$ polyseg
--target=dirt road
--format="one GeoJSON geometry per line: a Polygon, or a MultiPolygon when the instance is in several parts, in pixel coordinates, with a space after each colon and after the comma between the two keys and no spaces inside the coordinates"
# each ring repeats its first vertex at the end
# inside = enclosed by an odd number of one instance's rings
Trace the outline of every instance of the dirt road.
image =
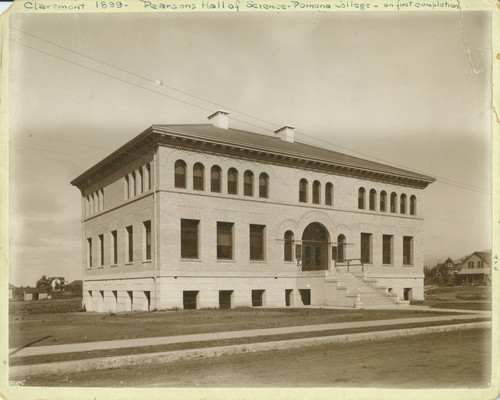
{"type": "Polygon", "coordinates": [[[87,373],[35,377],[26,381],[24,385],[51,386],[96,386],[100,387],[123,386],[148,387],[336,387],[385,387],[414,388],[437,387],[441,388],[476,387],[488,385],[490,373],[491,330],[472,330],[394,339],[382,341],[334,345],[285,351],[273,351],[144,367],[133,367],[87,373]]]}

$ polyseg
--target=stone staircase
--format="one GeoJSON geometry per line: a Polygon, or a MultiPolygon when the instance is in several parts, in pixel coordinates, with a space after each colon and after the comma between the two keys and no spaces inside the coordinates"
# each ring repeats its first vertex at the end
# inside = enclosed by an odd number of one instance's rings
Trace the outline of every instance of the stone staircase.
{"type": "Polygon", "coordinates": [[[368,277],[362,272],[337,272],[329,273],[325,278],[325,283],[337,283],[337,290],[344,291],[346,298],[352,300],[348,303],[352,303],[355,308],[374,308],[379,307],[381,308],[389,306],[408,306],[410,301],[400,300],[398,295],[393,293],[388,293],[385,287],[378,286],[377,279],[368,277]]]}

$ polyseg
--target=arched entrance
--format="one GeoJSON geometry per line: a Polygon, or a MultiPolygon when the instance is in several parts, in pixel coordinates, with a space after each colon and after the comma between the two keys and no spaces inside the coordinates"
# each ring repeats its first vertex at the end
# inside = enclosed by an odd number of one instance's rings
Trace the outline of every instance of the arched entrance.
{"type": "Polygon", "coordinates": [[[329,237],[327,229],[320,223],[315,222],[308,225],[305,229],[302,236],[302,270],[306,271],[317,270],[328,270],[328,249],[329,237]]]}

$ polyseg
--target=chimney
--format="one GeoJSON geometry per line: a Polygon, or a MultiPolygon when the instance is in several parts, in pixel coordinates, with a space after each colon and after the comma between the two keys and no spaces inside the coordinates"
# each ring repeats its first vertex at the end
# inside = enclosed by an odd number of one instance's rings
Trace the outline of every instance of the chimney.
{"type": "Polygon", "coordinates": [[[228,121],[229,123],[228,117],[229,113],[225,111],[221,110],[219,110],[214,113],[209,116],[208,115],[208,120],[211,121],[214,126],[219,128],[222,129],[228,129],[228,121]]]}
{"type": "Polygon", "coordinates": [[[292,143],[294,142],[294,127],[289,125],[285,125],[285,126],[275,131],[275,134],[279,136],[282,140],[292,143]]]}

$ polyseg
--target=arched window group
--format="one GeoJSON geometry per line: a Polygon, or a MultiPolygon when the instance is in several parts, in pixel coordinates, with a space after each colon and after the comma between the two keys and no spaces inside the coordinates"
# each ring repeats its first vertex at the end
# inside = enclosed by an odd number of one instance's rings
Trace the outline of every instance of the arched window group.
{"type": "MultiPolygon", "coordinates": [[[[309,201],[308,195],[308,191],[309,185],[307,180],[303,178],[299,181],[299,202],[306,203],[309,201]]],[[[312,185],[312,204],[321,204],[321,200],[322,196],[321,191],[321,183],[317,180],[315,180],[312,185]]],[[[324,202],[325,205],[333,205],[333,184],[329,182],[325,185],[324,202]]]]}
{"type": "MultiPolygon", "coordinates": [[[[187,188],[187,164],[182,160],[176,160],[174,167],[174,187],[183,189],[187,188]]],[[[193,181],[192,189],[201,191],[205,190],[205,166],[198,162],[193,165],[192,177],[193,181]]],[[[217,165],[213,165],[210,170],[210,191],[214,193],[222,193],[222,169],[217,165]]],[[[229,168],[227,172],[227,193],[233,195],[238,195],[239,175],[237,168],[229,168]]],[[[243,176],[243,191],[245,196],[254,196],[254,173],[248,169],[243,176]]],[[[259,188],[258,192],[260,198],[267,198],[269,191],[269,175],[263,172],[259,176],[259,188]]]]}
{"type": "Polygon", "coordinates": [[[124,180],[125,184],[124,189],[124,196],[125,200],[129,199],[148,191],[152,188],[152,182],[151,163],[147,163],[147,164],[131,172],[125,176],[124,180]]]}
{"type": "Polygon", "coordinates": [[[99,189],[93,193],[86,196],[85,199],[85,215],[88,216],[92,215],[101,211],[104,209],[104,189],[99,189]]]}
{"type": "MultiPolygon", "coordinates": [[[[387,212],[389,207],[390,213],[397,213],[398,209],[398,196],[394,191],[390,195],[390,200],[388,205],[387,193],[385,190],[381,191],[378,203],[380,212],[387,212]]],[[[370,211],[376,211],[377,203],[377,193],[375,189],[369,190],[368,207],[370,211]]],[[[366,190],[361,186],[358,191],[358,209],[365,209],[366,205],[366,190]]],[[[399,210],[400,214],[408,214],[407,195],[403,193],[399,197],[399,210]]],[[[409,215],[416,215],[417,200],[415,195],[411,195],[409,203],[409,215]]]]}

